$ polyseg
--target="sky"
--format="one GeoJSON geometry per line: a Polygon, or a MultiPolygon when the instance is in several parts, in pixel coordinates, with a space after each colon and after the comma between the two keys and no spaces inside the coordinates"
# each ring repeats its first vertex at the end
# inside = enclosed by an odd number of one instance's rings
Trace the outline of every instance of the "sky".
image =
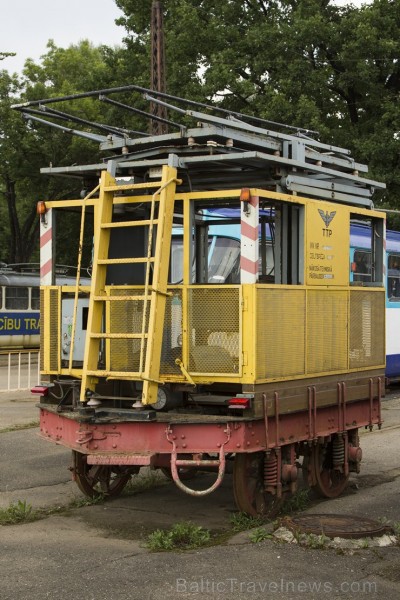
{"type": "MultiPolygon", "coordinates": [[[[10,0],[7,4],[7,9],[2,11],[0,29],[0,52],[17,52],[16,57],[10,57],[1,61],[0,68],[21,74],[26,58],[32,58],[35,62],[39,62],[40,58],[47,50],[46,46],[49,39],[53,39],[57,47],[67,48],[69,45],[78,43],[81,39],[89,39],[94,45],[105,44],[109,46],[122,45],[122,40],[126,32],[123,27],[115,25],[115,19],[122,15],[113,0],[40,0],[36,3],[32,0],[10,0]]],[[[354,5],[359,6],[363,3],[368,3],[373,0],[351,0],[354,5]]],[[[350,0],[331,0],[338,5],[348,4],[350,0]]]]}
{"type": "Polygon", "coordinates": [[[36,3],[32,0],[10,0],[7,4],[7,9],[2,11],[0,26],[0,52],[16,52],[17,56],[4,59],[0,64],[0,68],[13,72],[21,73],[26,59],[31,57],[37,63],[41,56],[47,52],[46,46],[49,39],[53,39],[57,47],[65,48],[84,39],[88,39],[95,45],[105,44],[109,46],[122,45],[122,40],[126,33],[124,27],[115,25],[115,19],[123,15],[113,0],[40,0],[36,3]]]}

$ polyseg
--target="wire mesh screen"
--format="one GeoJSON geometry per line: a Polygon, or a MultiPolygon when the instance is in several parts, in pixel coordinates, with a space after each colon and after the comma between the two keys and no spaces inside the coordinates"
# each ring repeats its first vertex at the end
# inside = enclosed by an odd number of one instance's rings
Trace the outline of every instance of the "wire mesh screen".
{"type": "Polygon", "coordinates": [[[188,328],[189,344],[189,369],[190,373],[225,374],[239,374],[239,358],[241,350],[240,333],[240,297],[239,288],[217,287],[197,287],[188,289],[188,316],[189,324],[188,328]]]}
{"type": "Polygon", "coordinates": [[[348,291],[307,290],[307,373],[323,373],[344,370],[348,369],[348,291]]]}
{"type": "MultiPolygon", "coordinates": [[[[175,359],[181,356],[180,340],[182,331],[182,303],[180,290],[172,290],[166,301],[165,320],[157,322],[156,326],[163,328],[163,339],[160,370],[160,374],[180,374],[180,369],[175,363],[175,359]]],[[[150,302],[147,303],[146,317],[143,328],[144,301],[140,299],[134,300],[111,301],[109,311],[109,332],[115,334],[121,334],[128,333],[139,334],[148,330],[150,302]]],[[[110,339],[110,370],[131,373],[140,373],[141,339],[121,339],[110,339]]],[[[123,287],[125,288],[111,288],[110,295],[115,296],[144,296],[144,288],[123,287]]],[[[144,369],[146,353],[146,339],[143,344],[142,361],[142,367],[144,369]]]]}
{"type": "Polygon", "coordinates": [[[384,328],[385,310],[385,298],[383,294],[370,291],[350,291],[350,368],[358,368],[370,366],[381,365],[385,363],[385,355],[384,336],[381,334],[384,328]]]}
{"type": "Polygon", "coordinates": [[[41,323],[40,332],[40,371],[45,372],[46,363],[50,372],[58,372],[59,368],[59,353],[60,349],[59,338],[59,301],[60,297],[59,292],[59,288],[43,289],[40,290],[40,319],[41,323]]]}
{"type": "Polygon", "coordinates": [[[305,334],[306,312],[306,290],[286,289],[275,289],[257,288],[256,305],[257,322],[256,329],[256,371],[258,379],[303,375],[305,371],[305,334]]]}

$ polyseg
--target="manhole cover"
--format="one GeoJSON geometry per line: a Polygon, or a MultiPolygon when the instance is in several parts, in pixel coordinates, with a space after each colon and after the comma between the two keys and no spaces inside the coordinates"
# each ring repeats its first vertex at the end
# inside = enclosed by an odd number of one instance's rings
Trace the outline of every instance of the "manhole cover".
{"type": "Polygon", "coordinates": [[[393,533],[393,528],[367,518],[349,515],[319,514],[289,517],[285,519],[285,526],[292,531],[304,533],[311,533],[317,535],[324,535],[330,538],[340,537],[341,538],[353,538],[376,537],[381,536],[387,533],[393,533]]]}

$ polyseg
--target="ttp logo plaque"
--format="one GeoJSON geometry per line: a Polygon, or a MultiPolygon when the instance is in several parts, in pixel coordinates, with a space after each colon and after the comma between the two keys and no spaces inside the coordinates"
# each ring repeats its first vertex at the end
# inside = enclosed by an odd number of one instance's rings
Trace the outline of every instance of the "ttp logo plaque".
{"type": "Polygon", "coordinates": [[[328,228],[330,224],[334,218],[336,214],[336,211],[329,212],[327,211],[323,211],[322,209],[318,209],[318,211],[322,219],[326,226],[326,228],[323,228],[323,236],[326,237],[330,237],[332,234],[332,230],[328,228]]]}

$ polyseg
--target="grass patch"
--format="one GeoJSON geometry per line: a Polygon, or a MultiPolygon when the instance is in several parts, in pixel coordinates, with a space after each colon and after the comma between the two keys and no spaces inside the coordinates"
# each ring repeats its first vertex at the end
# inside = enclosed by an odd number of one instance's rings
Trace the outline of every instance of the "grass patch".
{"type": "Polygon", "coordinates": [[[249,538],[252,543],[258,543],[263,541],[267,539],[272,539],[273,536],[266,531],[264,527],[259,527],[255,529],[250,533],[249,538]]]}
{"type": "Polygon", "coordinates": [[[155,551],[186,550],[201,547],[209,544],[211,540],[211,535],[210,531],[201,527],[188,522],[176,523],[170,530],[157,530],[148,535],[147,540],[147,546],[150,550],[155,551]]]}
{"type": "Polygon", "coordinates": [[[261,517],[253,517],[245,513],[241,512],[239,513],[235,513],[231,516],[230,520],[231,526],[234,532],[239,532],[244,531],[258,527],[262,526],[266,521],[261,517]]]}
{"type": "Polygon", "coordinates": [[[41,515],[39,511],[34,510],[32,506],[25,501],[19,500],[14,503],[10,503],[8,507],[3,509],[0,508],[0,524],[3,525],[14,525],[12,524],[31,522],[40,519],[41,515]]]}
{"type": "Polygon", "coordinates": [[[18,424],[14,425],[4,428],[0,429],[0,433],[6,433],[16,431],[39,427],[40,423],[39,420],[35,420],[24,424],[18,424]]]}
{"type": "Polygon", "coordinates": [[[103,494],[99,494],[92,498],[84,496],[85,497],[77,497],[72,500],[64,507],[58,507],[62,510],[74,509],[94,505],[101,504],[106,501],[106,496],[103,494]]]}
{"type": "Polygon", "coordinates": [[[288,498],[283,504],[280,511],[280,514],[287,514],[291,513],[305,510],[309,506],[310,502],[309,493],[310,495],[310,490],[306,489],[301,489],[303,490],[299,490],[288,498]]]}

